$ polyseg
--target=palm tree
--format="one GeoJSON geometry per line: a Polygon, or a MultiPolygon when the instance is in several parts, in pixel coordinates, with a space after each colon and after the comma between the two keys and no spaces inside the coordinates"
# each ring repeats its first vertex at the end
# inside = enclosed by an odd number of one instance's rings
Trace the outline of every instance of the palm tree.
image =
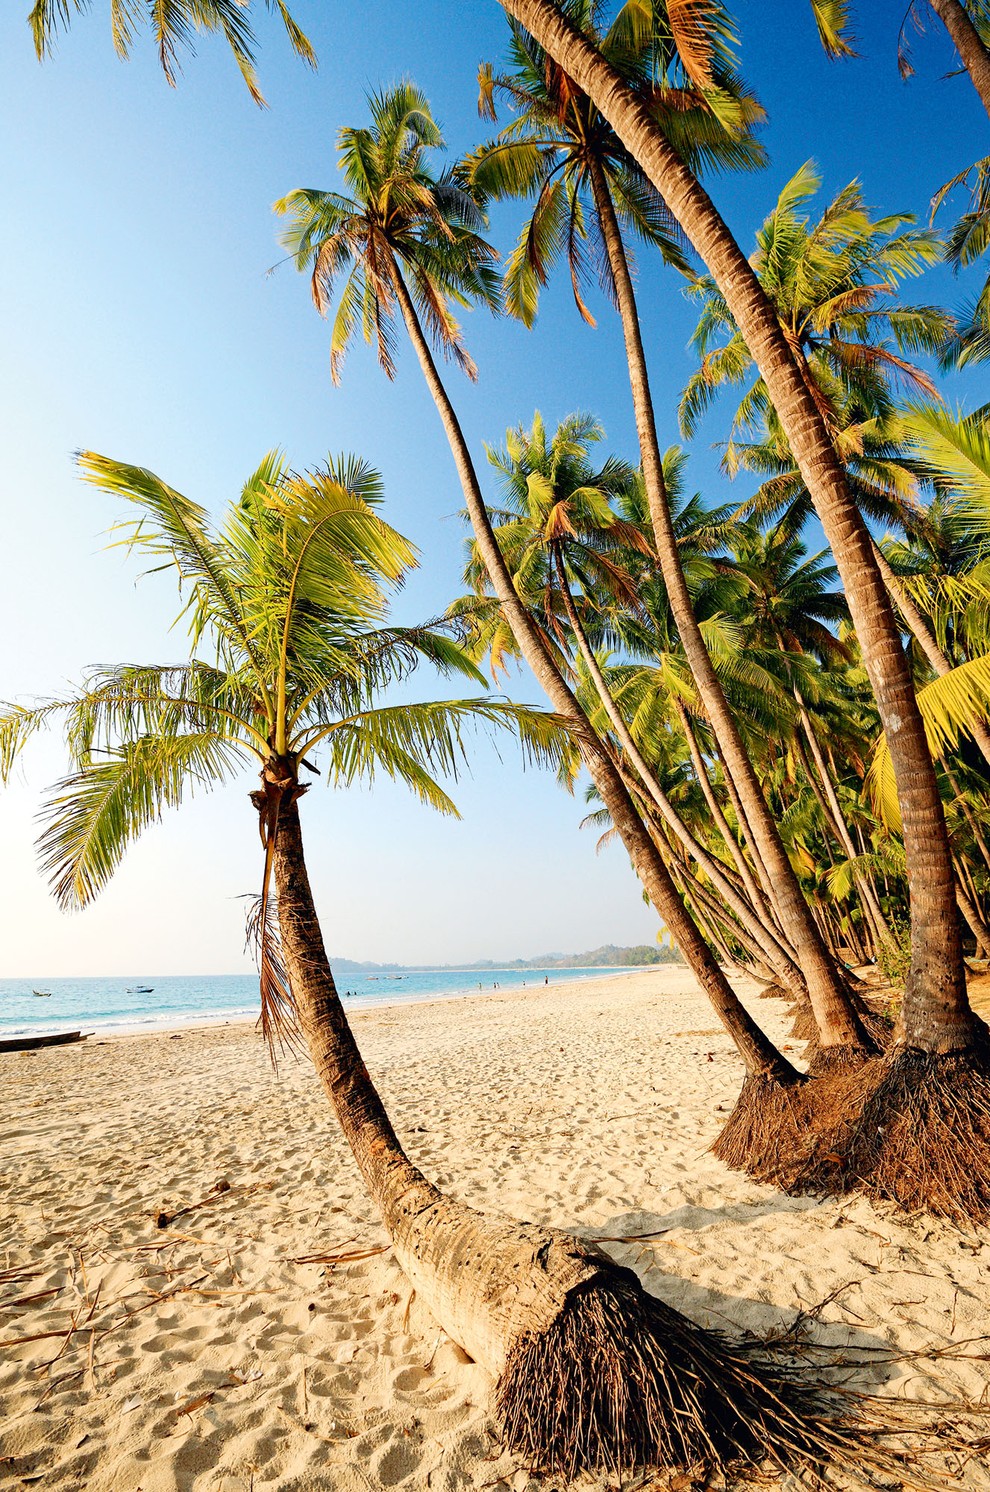
{"type": "Polygon", "coordinates": [[[379,479],[363,462],[344,458],[315,473],[295,476],[275,455],[266,458],[216,531],[203,510],[148,471],[85,453],[80,460],[88,480],[136,505],[141,516],[123,533],[123,543],[178,572],[192,639],[189,660],[181,665],[124,666],[89,676],[79,694],[30,707],[8,706],[0,716],[0,764],[4,778],[34,732],[62,717],[73,771],[51,791],[41,838],[42,857],[63,905],[84,905],[108,882],[129,843],[188,792],[217,786],[252,761],[261,768],[261,788],[252,794],[264,848],[264,901],[258,920],[264,1010],[271,1038],[292,1040],[298,1026],[402,1266],[446,1330],[497,1380],[494,1402],[508,1441],[533,1463],[572,1474],[584,1465],[617,1468],[646,1460],[689,1467],[702,1457],[804,1466],[827,1458],[877,1461],[871,1438],[844,1423],[841,1411],[767,1357],[754,1371],[753,1350],[701,1329],[643,1292],[636,1277],[572,1235],[481,1214],[441,1193],[406,1156],[358,1051],[334,984],[308,878],[300,824],[301,769],[315,770],[317,752],[331,781],[340,785],[385,770],[444,812],[454,808],[434,774],[455,769],[470,720],[511,727],[535,757],[553,760],[563,747],[555,720],[523,707],[476,699],[389,707],[375,700],[384,683],[406,676],[421,659],[477,677],[457,644],[434,629],[387,628],[384,593],[413,561],[413,547],[378,517],[379,479]],[[277,890],[278,941],[266,889],[270,873],[277,890]]]}
{"type": "MultiPolygon", "coordinates": [[[[666,206],[603,115],[521,26],[512,25],[512,73],[497,76],[483,68],[488,105],[496,92],[506,95],[517,115],[499,137],[464,163],[473,181],[485,196],[536,196],[536,205],[507,268],[507,303],[528,324],[535,316],[539,288],[554,257],[567,245],[575,296],[586,319],[590,317],[580,297],[578,245],[587,232],[585,198],[590,202],[607,291],[617,304],[622,321],[644,477],[657,552],[690,669],[767,869],[786,936],[796,953],[820,1028],[823,1065],[842,1065],[869,1052],[871,1045],[848,999],[843,982],[818,933],[766,804],[697,624],[679,555],[667,496],[647,367],[623,226],[673,259],[666,206]]],[[[723,58],[708,70],[724,86],[691,92],[675,67],[679,54],[671,36],[657,81],[657,36],[648,7],[627,5],[604,36],[596,29],[600,7],[591,0],[572,0],[563,7],[569,21],[591,39],[648,101],[651,114],[686,159],[699,164],[753,165],[763,159],[745,131],[759,111],[742,95],[723,58]]]]}
{"type": "MultiPolygon", "coordinates": [[[[114,47],[119,57],[129,58],[137,33],[146,24],[150,25],[162,70],[170,86],[176,86],[182,51],[193,52],[195,33],[220,33],[226,41],[255,103],[265,106],[255,66],[255,36],[250,12],[256,0],[158,0],[145,6],[132,0],[110,0],[110,20],[114,47]]],[[[89,10],[89,0],[36,0],[28,19],[38,59],[51,56],[60,32],[69,27],[74,14],[89,10]]],[[[265,9],[279,14],[295,53],[315,68],[317,58],[310,42],[292,16],[284,0],[265,0],[265,9]]]]}
{"type": "MultiPolygon", "coordinates": [[[[746,583],[744,598],[748,636],[768,650],[775,650],[798,708],[798,749],[811,751],[806,775],[829,827],[850,862],[858,857],[839,799],[833,773],[811,713],[811,690],[822,693],[821,685],[835,665],[850,661],[849,650],[833,629],[848,616],[844,597],[831,588],[838,576],[825,554],[808,557],[806,548],[786,515],[766,533],[749,526],[739,528],[734,543],[734,570],[746,583]],[[813,658],[818,666],[810,671],[804,665],[813,658]]],[[[870,876],[855,869],[853,879],[877,945],[893,939],[870,876]]]]}
{"type": "Polygon", "coordinates": [[[990,115],[990,15],[983,0],[911,0],[902,19],[898,42],[898,62],[902,77],[909,77],[913,72],[907,40],[907,27],[912,23],[921,31],[924,11],[932,10],[943,23],[986,110],[990,115]]]}
{"type": "MultiPolygon", "coordinates": [[[[807,161],[787,183],[757,235],[751,264],[774,307],[789,344],[808,370],[821,412],[837,437],[846,432],[845,448],[855,451],[857,433],[867,420],[881,423],[894,413],[893,384],[937,398],[931,378],[904,354],[939,352],[954,324],[941,307],[905,305],[896,299],[898,282],[929,267],[941,258],[942,242],[932,230],[915,228],[910,214],[871,218],[858,182],[852,182],[834,197],[813,223],[805,210],[822,183],[814,163],[807,161]]],[[[682,394],[680,413],[683,432],[694,433],[701,414],[725,385],[747,385],[733,425],[733,435],[762,424],[775,431],[780,429],[764,380],[721,292],[711,275],[695,279],[689,292],[703,307],[692,341],[701,361],[682,394]]],[[[731,443],[726,456],[731,467],[734,452],[731,443]]]]}
{"type": "Polygon", "coordinates": [[[564,720],[614,821],[646,891],[740,1050],[748,1075],[734,1119],[763,1104],[762,1124],[774,1135],[780,1126],[765,1115],[786,1111],[788,1089],[801,1079],[743,1008],[683,904],[609,750],[591,726],[517,590],[497,540],[463,431],[438,371],[419,311],[434,341],[470,375],[475,372],[449,305],[477,301],[497,308],[498,284],[492,268],[494,252],[480,237],[481,215],[472,197],[453,177],[432,177],[426,152],[442,147],[442,137],[423,95],[409,83],[370,99],[372,126],[340,131],[340,165],[354,195],[308,189],[296,190],[275,206],[292,220],[284,240],[300,269],[309,270],[315,304],[325,314],[337,298],[331,333],[331,370],[338,378],[344,352],[360,323],[367,340],[376,340],[380,365],[391,376],[395,316],[400,315],[449,441],[479,555],[514,639],[558,715],[564,720]]]}
{"type": "MultiPolygon", "coordinates": [[[[711,199],[668,141],[638,96],[550,0],[501,0],[504,9],[527,29],[602,112],[657,189],[712,274],[764,378],[798,466],[810,492],[840,572],[896,771],[912,890],[912,962],[903,999],[905,1039],[890,1067],[882,1070],[874,1097],[879,1105],[895,1112],[903,1108],[904,1074],[911,1092],[920,1087],[938,1091],[938,1125],[933,1109],[927,1118],[942,1139],[946,1120],[951,1133],[955,1088],[946,1089],[936,1078],[946,1062],[970,1061],[981,1041],[981,1026],[968,1006],[954,892],[954,874],[939,791],[897,622],[874,556],[869,532],[851,497],[831,436],[799,360],[789,345],[771,303],[711,199]]],[[[884,1127],[886,1151],[892,1154],[906,1131],[884,1127]]],[[[912,1144],[920,1139],[919,1125],[911,1125],[912,1144]]]]}
{"type": "MultiPolygon", "coordinates": [[[[932,199],[931,214],[933,222],[949,194],[962,186],[969,190],[969,206],[951,227],[945,244],[945,258],[957,273],[973,264],[985,255],[990,241],[990,155],[959,172],[939,188],[932,199]]],[[[961,309],[953,335],[948,338],[943,353],[943,366],[960,367],[990,359],[990,277],[987,277],[975,299],[961,309]]]]}

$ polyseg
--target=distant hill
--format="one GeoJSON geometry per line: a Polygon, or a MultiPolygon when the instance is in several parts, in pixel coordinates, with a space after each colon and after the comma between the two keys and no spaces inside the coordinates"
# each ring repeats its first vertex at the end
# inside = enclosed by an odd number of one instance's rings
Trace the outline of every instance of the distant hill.
{"type": "Polygon", "coordinates": [[[468,963],[423,965],[413,966],[355,961],[340,957],[331,957],[331,966],[339,973],[378,972],[388,970],[399,970],[403,972],[441,971],[447,969],[476,970],[531,968],[639,967],[682,962],[680,954],[670,948],[653,945],[639,945],[627,948],[608,944],[588,952],[577,954],[551,953],[526,959],[484,960],[468,963]]]}

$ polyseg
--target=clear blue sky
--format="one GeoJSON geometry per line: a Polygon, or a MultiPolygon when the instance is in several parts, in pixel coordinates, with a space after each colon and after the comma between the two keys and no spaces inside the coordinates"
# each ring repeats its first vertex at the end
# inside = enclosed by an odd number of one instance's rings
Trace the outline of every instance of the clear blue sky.
{"type": "MultiPolygon", "coordinates": [[[[181,657],[184,637],[166,632],[176,608],[173,583],[159,576],[136,585],[135,565],[102,547],[115,507],[76,481],[69,456],[80,445],[151,467],[180,489],[218,510],[270,446],[283,446],[298,467],[319,462],[327,450],[357,450],[385,473],[389,518],[420,544],[424,561],[398,603],[406,621],[437,613],[459,589],[463,535],[454,516],[461,503],[445,443],[411,357],[403,354],[392,386],[362,346],[350,357],[341,390],[329,385],[326,332],[292,268],[266,273],[279,257],[270,203],[295,185],[334,185],[336,130],[364,120],[364,92],[410,75],[427,91],[456,153],[482,139],[474,82],[478,61],[502,55],[505,26],[496,0],[410,5],[374,0],[360,7],[298,0],[295,9],[321,56],[316,75],[294,60],[278,28],[261,17],[261,76],[271,109],[254,108],[220,42],[206,38],[174,91],[163,82],[146,39],[126,65],[113,56],[103,0],[76,21],[51,63],[36,64],[23,18],[29,0],[13,0],[0,19],[3,358],[4,522],[0,696],[14,699],[57,690],[91,664],[181,657]]],[[[330,949],[352,957],[419,962],[496,957],[652,940],[658,928],[618,847],[596,858],[593,834],[577,830],[583,807],[543,776],[480,744],[456,793],[462,821],[441,821],[388,784],[349,794],[313,790],[307,798],[309,855],[330,949]]],[[[792,0],[739,0],[744,67],[768,110],[769,171],[714,183],[712,191],[746,246],[785,179],[810,156],[821,164],[828,193],[859,175],[873,206],[926,213],[932,190],[987,149],[987,121],[966,78],[946,78],[954,57],[935,20],[915,45],[917,77],[901,82],[894,57],[903,4],[861,4],[860,61],[830,65],[820,53],[804,4],[792,0]]],[[[223,971],[244,967],[241,896],[255,889],[260,869],[256,826],[245,796],[251,781],[197,801],[145,836],[96,908],[69,918],[57,912],[36,869],[31,832],[42,789],[63,767],[55,739],[34,751],[1,803],[4,925],[0,975],[223,971]]],[[[451,372],[451,389],[475,451],[539,408],[549,422],[582,408],[603,419],[611,448],[633,455],[633,434],[619,334],[603,304],[595,332],[579,323],[562,282],[547,294],[537,331],[469,316],[466,330],[482,376],[474,388],[451,372]]],[[[693,317],[674,276],[642,263],[641,299],[662,437],[675,440],[675,398],[692,365],[686,347],[693,317]]],[[[716,413],[695,443],[692,473],[714,502],[729,495],[709,446],[725,432],[716,413]]],[[[917,298],[956,300],[961,287],[944,272],[929,276],[917,298]]],[[[947,384],[952,399],[986,399],[979,373],[947,384]]],[[[519,213],[500,211],[491,234],[503,251],[511,243],[519,213]]],[[[536,686],[521,678],[514,693],[537,702],[536,686]]],[[[424,672],[419,694],[440,692],[424,672]]]]}

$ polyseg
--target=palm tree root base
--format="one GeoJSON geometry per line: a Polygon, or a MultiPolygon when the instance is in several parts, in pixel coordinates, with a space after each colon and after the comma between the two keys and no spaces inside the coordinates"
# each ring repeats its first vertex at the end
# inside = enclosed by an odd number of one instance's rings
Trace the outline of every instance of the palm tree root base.
{"type": "Polygon", "coordinates": [[[763,999],[778,999],[787,1001],[791,1001],[795,998],[793,992],[778,983],[773,983],[766,986],[760,993],[758,998],[763,999]]]}
{"type": "Polygon", "coordinates": [[[738,1099],[725,1125],[711,1148],[712,1153],[732,1169],[744,1171],[756,1177],[774,1178],[791,1161],[800,1141],[801,1110],[800,1095],[804,1081],[786,1083],[768,1074],[746,1076],[738,1099]]]}
{"type": "Polygon", "coordinates": [[[893,1026],[885,1014],[878,1013],[863,1002],[857,1002],[856,1013],[860,1024],[875,1049],[872,1053],[845,1046],[824,1048],[820,1044],[818,1028],[810,1003],[797,1007],[791,1031],[792,1037],[807,1043],[804,1055],[811,1071],[817,1075],[844,1066],[859,1065],[870,1056],[883,1052],[890,1044],[893,1034],[893,1026]]]}
{"type": "MultiPolygon", "coordinates": [[[[875,1059],[876,1053],[862,1047],[845,1044],[822,1047],[816,1036],[808,1041],[804,1054],[808,1064],[809,1075],[815,1078],[824,1078],[858,1071],[875,1059]]],[[[872,1023],[864,1022],[868,1034],[872,1037],[872,1023]]]]}
{"type": "Polygon", "coordinates": [[[731,1469],[768,1463],[824,1482],[833,1464],[844,1476],[857,1472],[862,1485],[877,1486],[905,1478],[905,1462],[918,1454],[919,1417],[933,1407],[864,1399],[823,1383],[821,1352],[816,1348],[814,1364],[796,1362],[794,1341],[742,1342],[700,1327],[645,1292],[632,1272],[605,1260],[595,1277],[571,1291],[549,1329],[521,1336],[511,1349],[495,1392],[495,1408],[504,1440],[532,1469],[572,1478],[583,1470],[607,1471],[618,1477],[635,1467],[731,1469]],[[902,1456],[883,1442],[911,1424],[913,1450],[902,1456]]]}
{"type": "Polygon", "coordinates": [[[873,1199],[891,1202],[906,1212],[926,1212],[964,1227],[990,1224],[990,1061],[983,1050],[934,1055],[903,1047],[893,1057],[873,1060],[856,1071],[807,1083],[800,1097],[805,1116],[803,1154],[784,1183],[790,1192],[837,1194],[859,1191],[873,1199]]]}

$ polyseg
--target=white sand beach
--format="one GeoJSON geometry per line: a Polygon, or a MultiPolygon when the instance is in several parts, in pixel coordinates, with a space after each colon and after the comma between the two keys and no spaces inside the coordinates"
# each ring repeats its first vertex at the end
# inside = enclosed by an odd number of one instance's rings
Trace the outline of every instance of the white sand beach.
{"type": "MultiPolygon", "coordinates": [[[[410,1293],[308,1063],[287,1059],[276,1078],[252,1026],[90,1041],[80,1047],[0,1056],[2,1187],[0,1209],[0,1484],[95,1492],[285,1492],[547,1488],[497,1446],[485,1408],[489,1384],[410,1293]],[[157,1215],[193,1208],[161,1229],[157,1215]]],[[[560,1225],[599,1239],[658,1295],[704,1324],[766,1332],[825,1301],[813,1330],[830,1342],[911,1350],[970,1341],[988,1332],[990,1242],[926,1220],[904,1221],[857,1200],[789,1199],[727,1170],[707,1153],[742,1079],[738,1060],[687,970],[664,968],[607,980],[356,1013],[356,1036],[411,1157],[447,1190],[475,1206],[560,1225]]],[[[923,1397],[983,1394],[990,1384],[990,1363],[919,1359],[862,1375],[863,1386],[923,1397]]],[[[773,1035],[789,1046],[783,1005],[761,1003],[773,1035]]],[[[987,1469],[971,1461],[959,1485],[987,1486],[987,1469]]],[[[609,1480],[585,1478],[581,1485],[604,1492],[609,1480]]]]}

